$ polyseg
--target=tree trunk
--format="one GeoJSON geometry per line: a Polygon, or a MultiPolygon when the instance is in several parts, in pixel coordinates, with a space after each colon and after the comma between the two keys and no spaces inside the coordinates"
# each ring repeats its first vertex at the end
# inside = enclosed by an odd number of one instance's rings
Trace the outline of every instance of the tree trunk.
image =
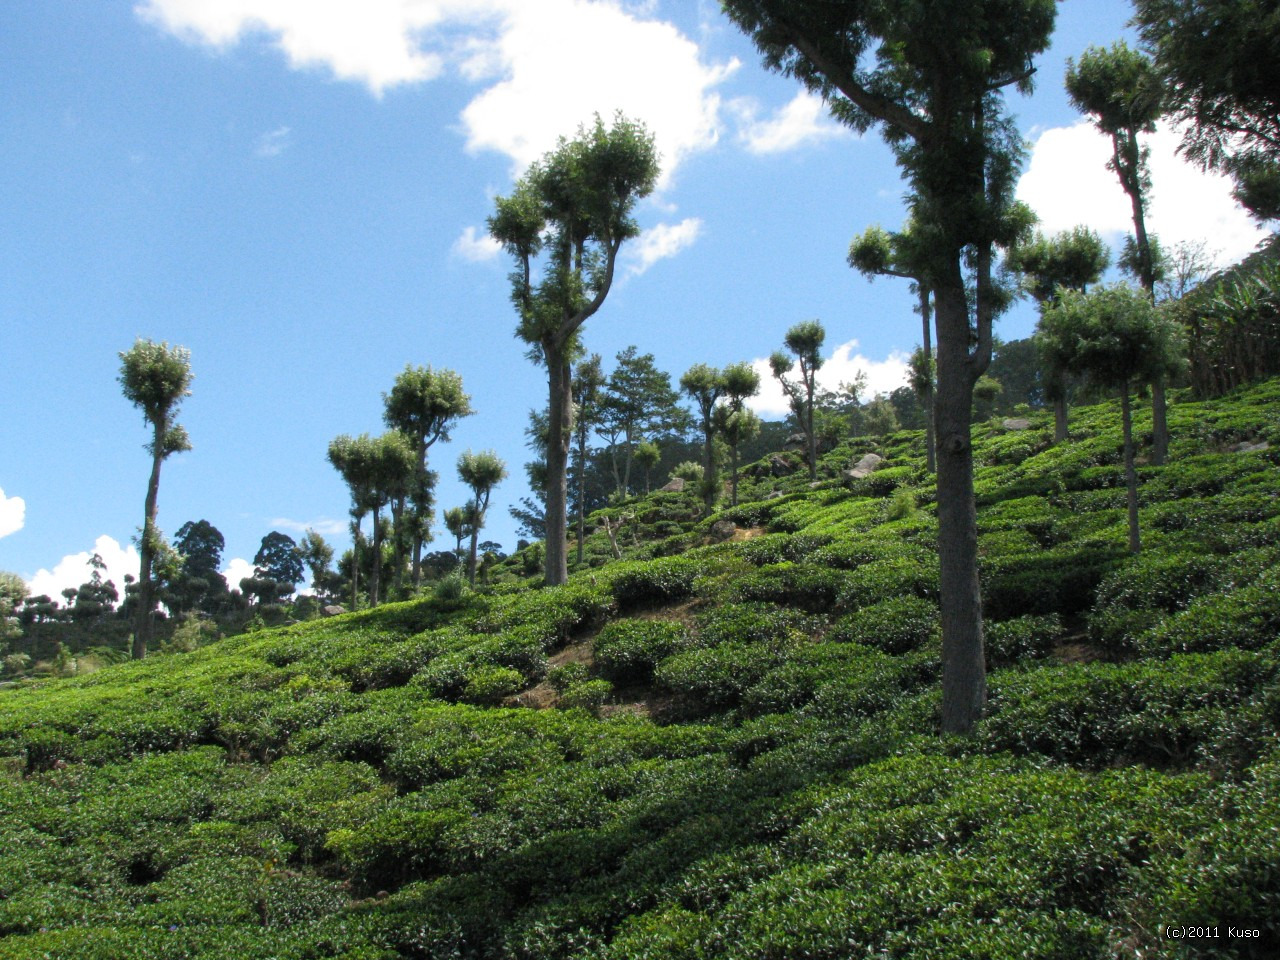
{"type": "Polygon", "coordinates": [[[807,426],[806,430],[808,443],[808,460],[810,477],[811,481],[816,481],[817,477],[816,466],[816,438],[814,424],[814,399],[816,384],[815,380],[816,374],[811,372],[806,375],[807,403],[807,426]]]}
{"type": "Polygon", "coordinates": [[[1122,386],[1121,403],[1123,434],[1123,449],[1126,483],[1128,521],[1129,549],[1131,553],[1138,553],[1141,549],[1138,514],[1137,480],[1134,459],[1134,447],[1132,435],[1132,416],[1129,385],[1127,381],[1122,386]]]}
{"type": "Polygon", "coordinates": [[[1164,379],[1160,376],[1152,384],[1153,445],[1152,456],[1152,463],[1157,466],[1165,464],[1167,457],[1169,438],[1167,419],[1167,409],[1164,379]]]}
{"type": "Polygon", "coordinates": [[[373,524],[373,551],[370,584],[370,606],[376,607],[380,601],[381,559],[381,532],[379,507],[375,505],[372,510],[373,524]]]}
{"type": "Polygon", "coordinates": [[[577,537],[576,562],[579,567],[584,563],[585,516],[585,481],[586,459],[586,440],[585,431],[579,430],[577,455],[578,463],[576,518],[577,537]]]}
{"type": "Polygon", "coordinates": [[[1064,442],[1068,437],[1068,406],[1066,396],[1066,386],[1059,378],[1053,402],[1054,416],[1054,443],[1064,442]]]}
{"type": "Polygon", "coordinates": [[[708,515],[712,512],[717,495],[718,480],[715,462],[713,445],[714,431],[709,416],[704,419],[704,488],[703,492],[705,510],[708,515]]]}
{"type": "Polygon", "coordinates": [[[942,733],[967,735],[981,716],[986,702],[985,661],[980,590],[977,567],[977,536],[970,427],[973,388],[979,373],[969,358],[970,332],[969,313],[957,258],[950,284],[935,290],[938,340],[938,382],[935,405],[937,433],[937,484],[939,575],[943,650],[942,733]]]}
{"type": "Polygon", "coordinates": [[[403,584],[404,550],[402,531],[402,521],[406,504],[404,498],[400,498],[393,502],[392,510],[393,514],[393,593],[396,598],[402,598],[403,584]]]}
{"type": "Polygon", "coordinates": [[[928,377],[926,381],[924,398],[925,420],[926,465],[928,473],[936,473],[934,391],[932,379],[932,350],[931,337],[932,315],[930,303],[931,290],[922,283],[918,283],[923,336],[922,345],[928,377]]]}
{"type": "Polygon", "coordinates": [[[140,568],[138,584],[138,609],[135,616],[135,626],[131,657],[136,660],[144,659],[152,636],[154,597],[152,570],[154,559],[155,522],[158,509],[158,490],[162,463],[164,456],[164,423],[155,423],[152,447],[153,461],[144,507],[144,522],[140,547],[140,568]]]}
{"type": "Polygon", "coordinates": [[[549,394],[547,460],[545,581],[548,587],[567,583],[567,479],[566,470],[569,446],[569,428],[572,421],[572,386],[570,376],[570,366],[563,350],[553,341],[543,341],[544,356],[548,369],[549,394]]]}
{"type": "Polygon", "coordinates": [[[734,443],[731,447],[731,505],[735,508],[738,504],[738,462],[739,458],[738,445],[734,443]]]}

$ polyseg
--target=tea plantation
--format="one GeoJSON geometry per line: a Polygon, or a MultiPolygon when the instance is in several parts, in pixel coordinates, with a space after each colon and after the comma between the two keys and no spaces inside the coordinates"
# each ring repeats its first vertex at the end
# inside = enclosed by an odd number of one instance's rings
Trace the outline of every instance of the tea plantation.
{"type": "Polygon", "coordinates": [[[0,691],[0,960],[520,958],[622,959],[1272,957],[1280,943],[1280,381],[1210,402],[1174,404],[1168,465],[1140,467],[1143,553],[1128,554],[1118,406],[1106,403],[1073,412],[1072,440],[1055,447],[1044,415],[1023,432],[988,423],[974,428],[990,691],[988,715],[970,740],[938,737],[939,651],[933,494],[918,433],[852,442],[827,456],[819,482],[757,470],[736,508],[699,520],[694,498],[665,492],[636,504],[616,562],[602,533],[592,536],[592,561],[558,590],[525,583],[517,556],[489,592],[448,595],[226,639],[197,650],[0,691]],[[871,448],[887,461],[863,480],[840,472],[871,448]],[[1169,927],[1209,927],[1218,937],[1171,937],[1169,927]],[[734,521],[734,536],[713,543],[714,521],[734,521]]]}

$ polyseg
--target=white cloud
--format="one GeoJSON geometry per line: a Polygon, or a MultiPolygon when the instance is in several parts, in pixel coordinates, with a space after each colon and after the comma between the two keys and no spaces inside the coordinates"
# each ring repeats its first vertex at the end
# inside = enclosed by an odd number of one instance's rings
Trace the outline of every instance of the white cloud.
{"type": "MultiPolygon", "coordinates": [[[[819,387],[834,391],[843,383],[853,383],[860,371],[867,375],[867,385],[862,397],[866,400],[880,393],[888,393],[907,382],[909,355],[902,352],[891,353],[885,360],[873,360],[855,351],[858,347],[858,340],[851,340],[836,347],[818,371],[817,379],[819,387]]],[[[775,418],[788,414],[791,410],[779,382],[773,377],[768,357],[752,360],[752,365],[761,378],[760,394],[748,400],[748,404],[759,416],[775,418]]],[[[799,379],[799,370],[797,365],[792,368],[791,378],[799,379]]]]}
{"type": "Polygon", "coordinates": [[[95,541],[92,550],[65,556],[52,570],[42,569],[27,581],[28,592],[33,596],[47,595],[57,602],[62,603],[61,591],[66,588],[76,588],[90,579],[92,570],[89,564],[92,554],[98,554],[106,565],[102,579],[113,581],[122,599],[124,595],[124,576],[131,573],[135,578],[139,571],[140,559],[136,548],[132,545],[122,548],[118,541],[107,535],[101,535],[95,541]]]}
{"type": "Polygon", "coordinates": [[[773,116],[763,119],[758,118],[758,106],[754,101],[744,98],[733,101],[730,106],[738,116],[740,124],[738,139],[751,154],[779,153],[812,143],[833,138],[852,136],[852,131],[829,118],[823,99],[802,90],[788,103],[776,111],[773,116]]]}
{"type": "MultiPolygon", "coordinates": [[[[1073,126],[1045,129],[1035,142],[1030,163],[1017,188],[1017,197],[1030,205],[1041,218],[1040,228],[1050,234],[1080,225],[1092,227],[1117,247],[1133,229],[1131,206],[1114,173],[1105,167],[1111,155],[1110,140],[1084,119],[1073,126]]],[[[1175,153],[1182,134],[1170,124],[1162,122],[1156,132],[1144,139],[1149,146],[1152,189],[1147,228],[1159,237],[1167,249],[1182,241],[1205,241],[1210,250],[1220,251],[1220,266],[1233,262],[1252,251],[1265,234],[1230,197],[1231,182],[1225,177],[1205,173],[1175,153]]]]}
{"type": "Polygon", "coordinates": [[[631,275],[640,275],[660,260],[672,257],[695,242],[701,232],[703,221],[697,218],[687,218],[676,224],[664,223],[643,231],[629,248],[626,256],[629,262],[628,270],[631,275]]]}
{"type": "Polygon", "coordinates": [[[0,538],[7,536],[23,528],[25,521],[25,501],[19,496],[6,497],[2,488],[0,488],[0,538]]]}
{"type": "Polygon", "coordinates": [[[460,121],[469,151],[494,150],[509,156],[518,172],[599,112],[607,121],[617,109],[648,126],[662,155],[664,183],[686,154],[714,146],[720,131],[720,98],[713,90],[741,63],[703,64],[696,44],[671,24],[651,19],[651,4],[622,5],[613,0],[349,0],[143,0],[134,9],[143,20],[187,40],[224,50],[255,34],[270,37],[295,68],[323,67],[338,78],[365,84],[376,96],[395,86],[429,81],[450,68],[472,83],[487,84],[464,110],[460,121]]]}
{"type": "Polygon", "coordinates": [[[453,254],[469,262],[476,263],[490,261],[496,258],[502,251],[501,244],[488,234],[478,235],[475,226],[468,226],[454,242],[451,248],[453,254]]]}
{"type": "Polygon", "coordinates": [[[303,522],[281,517],[270,520],[270,527],[305,533],[309,529],[323,535],[334,535],[346,533],[349,525],[346,521],[324,517],[317,520],[303,522]]]}
{"type": "Polygon", "coordinates": [[[257,157],[266,159],[278,156],[285,151],[290,144],[291,127],[282,126],[259,137],[255,151],[257,157]]]}
{"type": "Polygon", "coordinates": [[[229,589],[238,591],[240,587],[240,581],[245,578],[250,578],[254,576],[254,567],[252,563],[242,558],[233,558],[228,563],[225,569],[220,571],[227,583],[229,589]]]}

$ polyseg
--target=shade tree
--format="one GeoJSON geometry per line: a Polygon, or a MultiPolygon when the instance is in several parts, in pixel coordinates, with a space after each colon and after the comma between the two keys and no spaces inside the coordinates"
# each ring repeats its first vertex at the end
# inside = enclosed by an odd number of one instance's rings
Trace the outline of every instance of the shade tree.
{"type": "Polygon", "coordinates": [[[714,444],[716,429],[714,415],[715,407],[724,390],[724,379],[722,371],[703,363],[697,363],[680,378],[680,389],[693,401],[696,411],[696,419],[703,436],[703,475],[700,489],[706,512],[710,513],[717,497],[719,483],[714,444]]]}
{"type": "Polygon", "coordinates": [[[473,496],[468,524],[470,539],[467,567],[468,581],[474,586],[477,567],[477,546],[479,530],[483,528],[485,517],[493,489],[507,476],[506,465],[493,450],[476,452],[468,450],[460,456],[457,465],[459,479],[472,490],[473,496]]]}
{"type": "MultiPolygon", "coordinates": [[[[1155,238],[1147,234],[1146,219],[1151,187],[1148,146],[1140,141],[1141,135],[1154,132],[1157,120],[1165,113],[1165,92],[1162,78],[1149,57],[1119,40],[1109,48],[1089,47],[1078,60],[1067,59],[1066,89],[1074,106],[1091,116],[1096,127],[1111,139],[1113,153],[1106,166],[1114,172],[1130,201],[1134,234],[1126,244],[1122,262],[1153,300],[1162,262],[1155,238]]],[[[1160,465],[1167,455],[1168,432],[1164,381],[1159,379],[1152,384],[1153,431],[1153,461],[1160,465]]]]}
{"type": "Polygon", "coordinates": [[[429,450],[435,443],[449,440],[451,430],[459,420],[474,413],[469,395],[465,393],[461,376],[452,370],[408,365],[397,377],[390,392],[384,395],[384,420],[388,426],[401,432],[409,441],[414,454],[414,468],[408,487],[405,505],[396,521],[397,535],[405,533],[411,549],[412,584],[416,587],[421,583],[421,553],[423,543],[430,539],[430,523],[436,474],[428,468],[429,450]]]}
{"type": "Polygon", "coordinates": [[[938,529],[943,663],[942,726],[945,733],[968,733],[984,711],[986,691],[970,428],[973,386],[991,361],[992,321],[1002,303],[993,278],[995,248],[1010,242],[1012,194],[1023,146],[1003,106],[1003,89],[1031,90],[1032,58],[1047,47],[1056,12],[1054,0],[979,0],[953,5],[856,2],[835,4],[816,0],[723,0],[722,8],[752,38],[769,68],[795,77],[824,98],[835,116],[861,133],[879,124],[909,185],[911,210],[929,254],[927,272],[932,281],[937,340],[938,381],[936,395],[938,529]]]}
{"type": "Polygon", "coordinates": [[[731,479],[731,504],[736,507],[738,499],[738,472],[741,446],[758,436],[760,431],[760,421],[753,412],[746,408],[746,401],[758,394],[761,384],[761,376],[749,362],[739,362],[726,366],[722,372],[724,404],[717,409],[717,429],[730,451],[731,479]]]}
{"type": "Polygon", "coordinates": [[[162,462],[173,454],[192,449],[186,431],[176,420],[177,411],[183,399],[189,395],[193,376],[190,364],[190,352],[185,348],[139,338],[129,350],[120,353],[121,367],[118,379],[126,399],[142,411],[146,423],[151,431],[151,438],[146,446],[152,462],[144,506],[144,519],[139,542],[140,561],[132,654],[134,659],[144,659],[153,633],[156,587],[153,577],[153,565],[162,545],[162,536],[156,525],[160,476],[162,462]]]}
{"type": "Polygon", "coordinates": [[[495,212],[488,220],[489,232],[515,260],[516,268],[511,275],[511,297],[519,318],[516,334],[531,347],[531,356],[548,370],[547,508],[546,582],[552,586],[567,581],[567,470],[573,415],[571,360],[580,348],[578,334],[584,323],[600,309],[611,288],[622,243],[640,232],[631,214],[637,201],[651,192],[658,176],[658,160],[652,137],[642,125],[618,115],[608,128],[599,117],[572,140],[561,139],[556,148],[530,167],[509,196],[496,198],[495,212]]]}
{"type": "MultiPolygon", "coordinates": [[[[1111,261],[1110,251],[1097,233],[1083,226],[1049,236],[1037,232],[1024,242],[1014,245],[1005,259],[1009,269],[1020,278],[1022,289],[1034,299],[1041,311],[1057,300],[1060,290],[1085,291],[1100,280],[1111,261]]],[[[1055,442],[1065,441],[1068,434],[1068,407],[1071,390],[1068,372],[1052,349],[1041,354],[1046,399],[1053,404],[1055,423],[1055,442]]]]}
{"type": "Polygon", "coordinates": [[[1132,394],[1136,388],[1176,374],[1182,365],[1183,347],[1179,325],[1165,317],[1152,303],[1146,293],[1124,284],[1099,288],[1089,294],[1068,290],[1043,314],[1042,334],[1059,352],[1068,368],[1088,376],[1095,385],[1118,392],[1121,403],[1124,469],[1126,481],[1129,549],[1136,554],[1141,548],[1138,514],[1137,482],[1132,423],[1132,394]]]}
{"type": "Polygon", "coordinates": [[[811,480],[816,478],[817,435],[814,424],[815,400],[817,389],[816,374],[823,364],[821,350],[825,337],[825,330],[819,320],[800,322],[789,329],[783,339],[787,352],[777,351],[770,356],[771,371],[787,398],[790,409],[806,439],[807,462],[811,480]]]}
{"type": "Polygon", "coordinates": [[[683,434],[690,423],[687,413],[679,406],[679,395],[672,385],[670,375],[657,367],[653,353],[640,354],[634,344],[617,353],[615,366],[608,376],[600,397],[596,430],[607,443],[613,474],[616,497],[624,497],[633,492],[631,473],[637,444],[664,434],[683,434]]]}

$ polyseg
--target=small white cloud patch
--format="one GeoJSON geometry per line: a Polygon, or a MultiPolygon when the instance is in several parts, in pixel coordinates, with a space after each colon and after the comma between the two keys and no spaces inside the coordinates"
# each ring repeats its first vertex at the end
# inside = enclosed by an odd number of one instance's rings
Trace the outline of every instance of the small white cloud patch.
{"type": "Polygon", "coordinates": [[[281,517],[270,520],[270,526],[277,529],[292,530],[303,534],[308,530],[313,530],[317,533],[330,536],[345,533],[349,527],[345,521],[327,518],[304,522],[281,517]]]}
{"type": "Polygon", "coordinates": [[[694,243],[701,233],[703,222],[700,218],[687,218],[676,224],[663,223],[642,232],[628,249],[627,256],[629,262],[628,270],[631,275],[641,275],[657,262],[674,256],[694,243]]]}
{"type": "Polygon", "coordinates": [[[0,488],[0,538],[7,536],[22,529],[25,522],[25,501],[20,496],[6,497],[4,491],[0,488]]]}
{"type": "Polygon", "coordinates": [[[734,101],[731,106],[740,123],[738,139],[749,153],[760,155],[784,152],[828,139],[852,136],[852,131],[829,118],[822,98],[803,91],[769,117],[761,120],[758,116],[758,107],[754,101],[742,99],[734,101]]]}
{"type": "Polygon", "coordinates": [[[452,253],[467,262],[476,263],[490,261],[496,258],[500,253],[502,248],[500,243],[487,233],[480,235],[474,226],[468,226],[454,242],[451,248],[452,253]]]}
{"type": "Polygon", "coordinates": [[[259,137],[255,150],[255,155],[260,158],[275,158],[284,152],[290,144],[291,127],[282,126],[259,137]]]}

